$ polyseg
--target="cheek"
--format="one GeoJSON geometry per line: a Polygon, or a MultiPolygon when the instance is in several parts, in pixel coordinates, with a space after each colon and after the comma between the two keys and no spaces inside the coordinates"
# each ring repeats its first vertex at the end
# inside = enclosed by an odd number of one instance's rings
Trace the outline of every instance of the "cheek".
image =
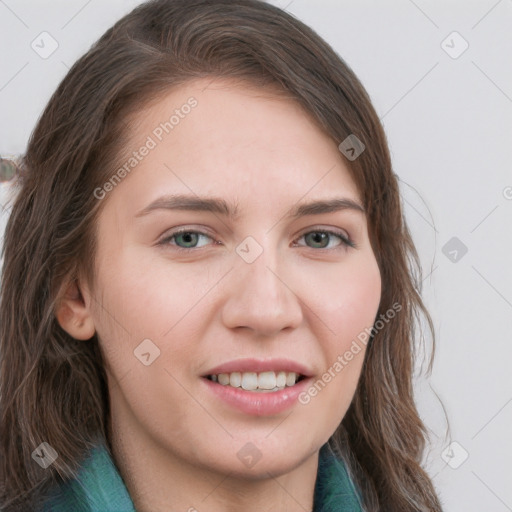
{"type": "Polygon", "coordinates": [[[366,266],[350,274],[345,281],[345,284],[340,291],[340,302],[337,316],[336,331],[339,332],[341,339],[346,340],[347,338],[354,339],[362,332],[373,325],[379,306],[381,294],[381,283],[380,274],[377,265],[373,266],[366,266]]]}
{"type": "Polygon", "coordinates": [[[326,269],[316,273],[316,285],[314,291],[306,295],[308,304],[327,329],[329,340],[330,356],[332,359],[332,352],[343,350],[359,333],[372,326],[379,307],[381,292],[381,281],[380,272],[376,261],[372,255],[356,255],[351,260],[326,269]]]}
{"type": "Polygon", "coordinates": [[[119,417],[125,417],[126,411],[131,410],[140,418],[151,417],[151,426],[146,426],[155,432],[164,431],[178,441],[184,436],[183,425],[190,411],[194,409],[194,402],[184,391],[180,383],[183,379],[183,368],[188,368],[193,355],[190,339],[194,337],[195,322],[191,322],[189,313],[196,313],[203,306],[199,300],[204,294],[205,274],[199,278],[196,270],[192,272],[174,271],[168,261],[137,258],[134,250],[133,256],[119,259],[117,266],[100,275],[102,291],[96,310],[97,330],[108,371],[112,406],[119,417]],[[172,407],[168,404],[186,403],[188,407],[172,407]]]}
{"type": "Polygon", "coordinates": [[[311,308],[321,316],[321,321],[317,322],[318,329],[323,332],[317,336],[321,344],[324,357],[324,366],[320,374],[308,390],[301,395],[300,401],[308,407],[310,416],[318,418],[328,432],[334,432],[347,412],[356,390],[365,356],[366,346],[379,306],[381,290],[381,279],[377,263],[372,259],[356,265],[341,267],[336,277],[337,281],[330,284],[327,288],[328,292],[315,297],[317,302],[311,308]]]}
{"type": "Polygon", "coordinates": [[[206,272],[198,272],[197,266],[173,264],[164,258],[140,258],[141,254],[136,251],[128,252],[119,263],[114,272],[104,276],[103,282],[105,306],[115,313],[115,321],[127,330],[134,339],[149,337],[160,339],[170,332],[193,309],[200,306],[199,299],[204,296],[215,282],[215,277],[206,272]]]}
{"type": "MultiPolygon", "coordinates": [[[[336,272],[331,271],[324,277],[323,293],[313,294],[309,305],[319,318],[316,324],[322,333],[317,336],[322,346],[324,357],[324,368],[315,386],[316,390],[309,390],[314,396],[317,392],[323,398],[316,403],[319,415],[322,411],[331,411],[328,421],[333,421],[333,425],[340,421],[349,406],[357,386],[366,350],[366,345],[379,307],[381,292],[381,278],[377,263],[373,257],[353,259],[348,265],[339,265],[336,272]]],[[[304,397],[304,402],[309,398],[304,397]]]]}
{"type": "MultiPolygon", "coordinates": [[[[208,268],[198,272],[198,266],[174,263],[162,256],[156,257],[134,248],[117,255],[116,266],[103,267],[103,271],[98,273],[101,290],[95,298],[95,323],[107,366],[116,380],[122,380],[126,374],[132,379],[155,374],[154,369],[189,367],[195,345],[189,341],[199,338],[202,326],[210,321],[209,294],[223,275],[222,269],[208,268]],[[147,367],[141,364],[141,355],[150,352],[151,365],[147,367]]],[[[147,386],[148,381],[140,381],[141,387],[147,386]]],[[[164,374],[164,381],[170,377],[164,374]]]]}

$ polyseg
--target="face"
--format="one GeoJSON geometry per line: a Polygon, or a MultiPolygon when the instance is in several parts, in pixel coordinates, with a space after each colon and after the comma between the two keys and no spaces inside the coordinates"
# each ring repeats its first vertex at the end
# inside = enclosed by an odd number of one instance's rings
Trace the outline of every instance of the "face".
{"type": "Polygon", "coordinates": [[[355,391],[364,357],[364,347],[347,359],[357,335],[373,325],[380,299],[381,285],[379,270],[370,243],[361,198],[335,142],[328,138],[297,104],[287,99],[225,80],[197,80],[178,88],[131,119],[131,143],[119,167],[125,169],[95,194],[105,202],[97,226],[96,281],[89,305],[107,365],[113,422],[118,436],[126,434],[158,447],[173,458],[214,471],[256,476],[288,471],[319,450],[340,424],[355,391]],[[256,456],[258,464],[243,463],[256,456]]]}

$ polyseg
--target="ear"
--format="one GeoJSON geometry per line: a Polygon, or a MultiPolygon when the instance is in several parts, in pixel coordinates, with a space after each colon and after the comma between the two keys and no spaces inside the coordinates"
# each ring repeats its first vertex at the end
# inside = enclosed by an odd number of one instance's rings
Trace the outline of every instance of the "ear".
{"type": "Polygon", "coordinates": [[[87,340],[93,337],[95,333],[95,325],[90,311],[83,297],[78,280],[75,279],[73,282],[65,284],[66,288],[57,306],[55,315],[60,326],[75,339],[83,340],[87,340]]]}

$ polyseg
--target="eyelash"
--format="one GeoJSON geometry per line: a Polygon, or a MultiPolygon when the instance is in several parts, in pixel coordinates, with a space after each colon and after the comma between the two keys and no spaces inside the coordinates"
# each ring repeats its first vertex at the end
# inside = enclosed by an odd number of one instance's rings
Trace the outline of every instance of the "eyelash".
{"type": "MultiPolygon", "coordinates": [[[[347,236],[341,232],[324,229],[314,229],[304,233],[298,238],[293,243],[311,233],[323,233],[337,237],[341,240],[341,244],[333,248],[328,249],[326,248],[320,248],[317,250],[328,251],[352,248],[357,249],[357,245],[347,236]]],[[[178,251],[190,252],[201,248],[196,247],[186,248],[173,244],[169,244],[170,241],[181,234],[190,233],[202,235],[213,240],[211,236],[201,231],[189,229],[180,229],[167,236],[157,244],[161,246],[172,245],[178,251]]],[[[309,248],[313,249],[315,248],[311,247],[309,248]]]]}

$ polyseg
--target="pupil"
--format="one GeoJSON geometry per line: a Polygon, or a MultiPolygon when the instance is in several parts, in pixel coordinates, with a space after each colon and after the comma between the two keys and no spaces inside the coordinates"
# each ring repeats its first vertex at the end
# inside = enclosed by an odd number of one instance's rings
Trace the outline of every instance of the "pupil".
{"type": "Polygon", "coordinates": [[[321,242],[324,241],[324,243],[327,239],[327,235],[326,233],[318,232],[314,232],[316,233],[312,233],[311,236],[313,238],[313,242],[316,244],[321,244],[323,248],[326,245],[321,242]]]}
{"type": "Polygon", "coordinates": [[[183,237],[185,245],[186,244],[191,243],[193,244],[194,240],[194,237],[198,235],[197,234],[189,232],[184,232],[186,233],[183,233],[179,236],[183,237]]]}

